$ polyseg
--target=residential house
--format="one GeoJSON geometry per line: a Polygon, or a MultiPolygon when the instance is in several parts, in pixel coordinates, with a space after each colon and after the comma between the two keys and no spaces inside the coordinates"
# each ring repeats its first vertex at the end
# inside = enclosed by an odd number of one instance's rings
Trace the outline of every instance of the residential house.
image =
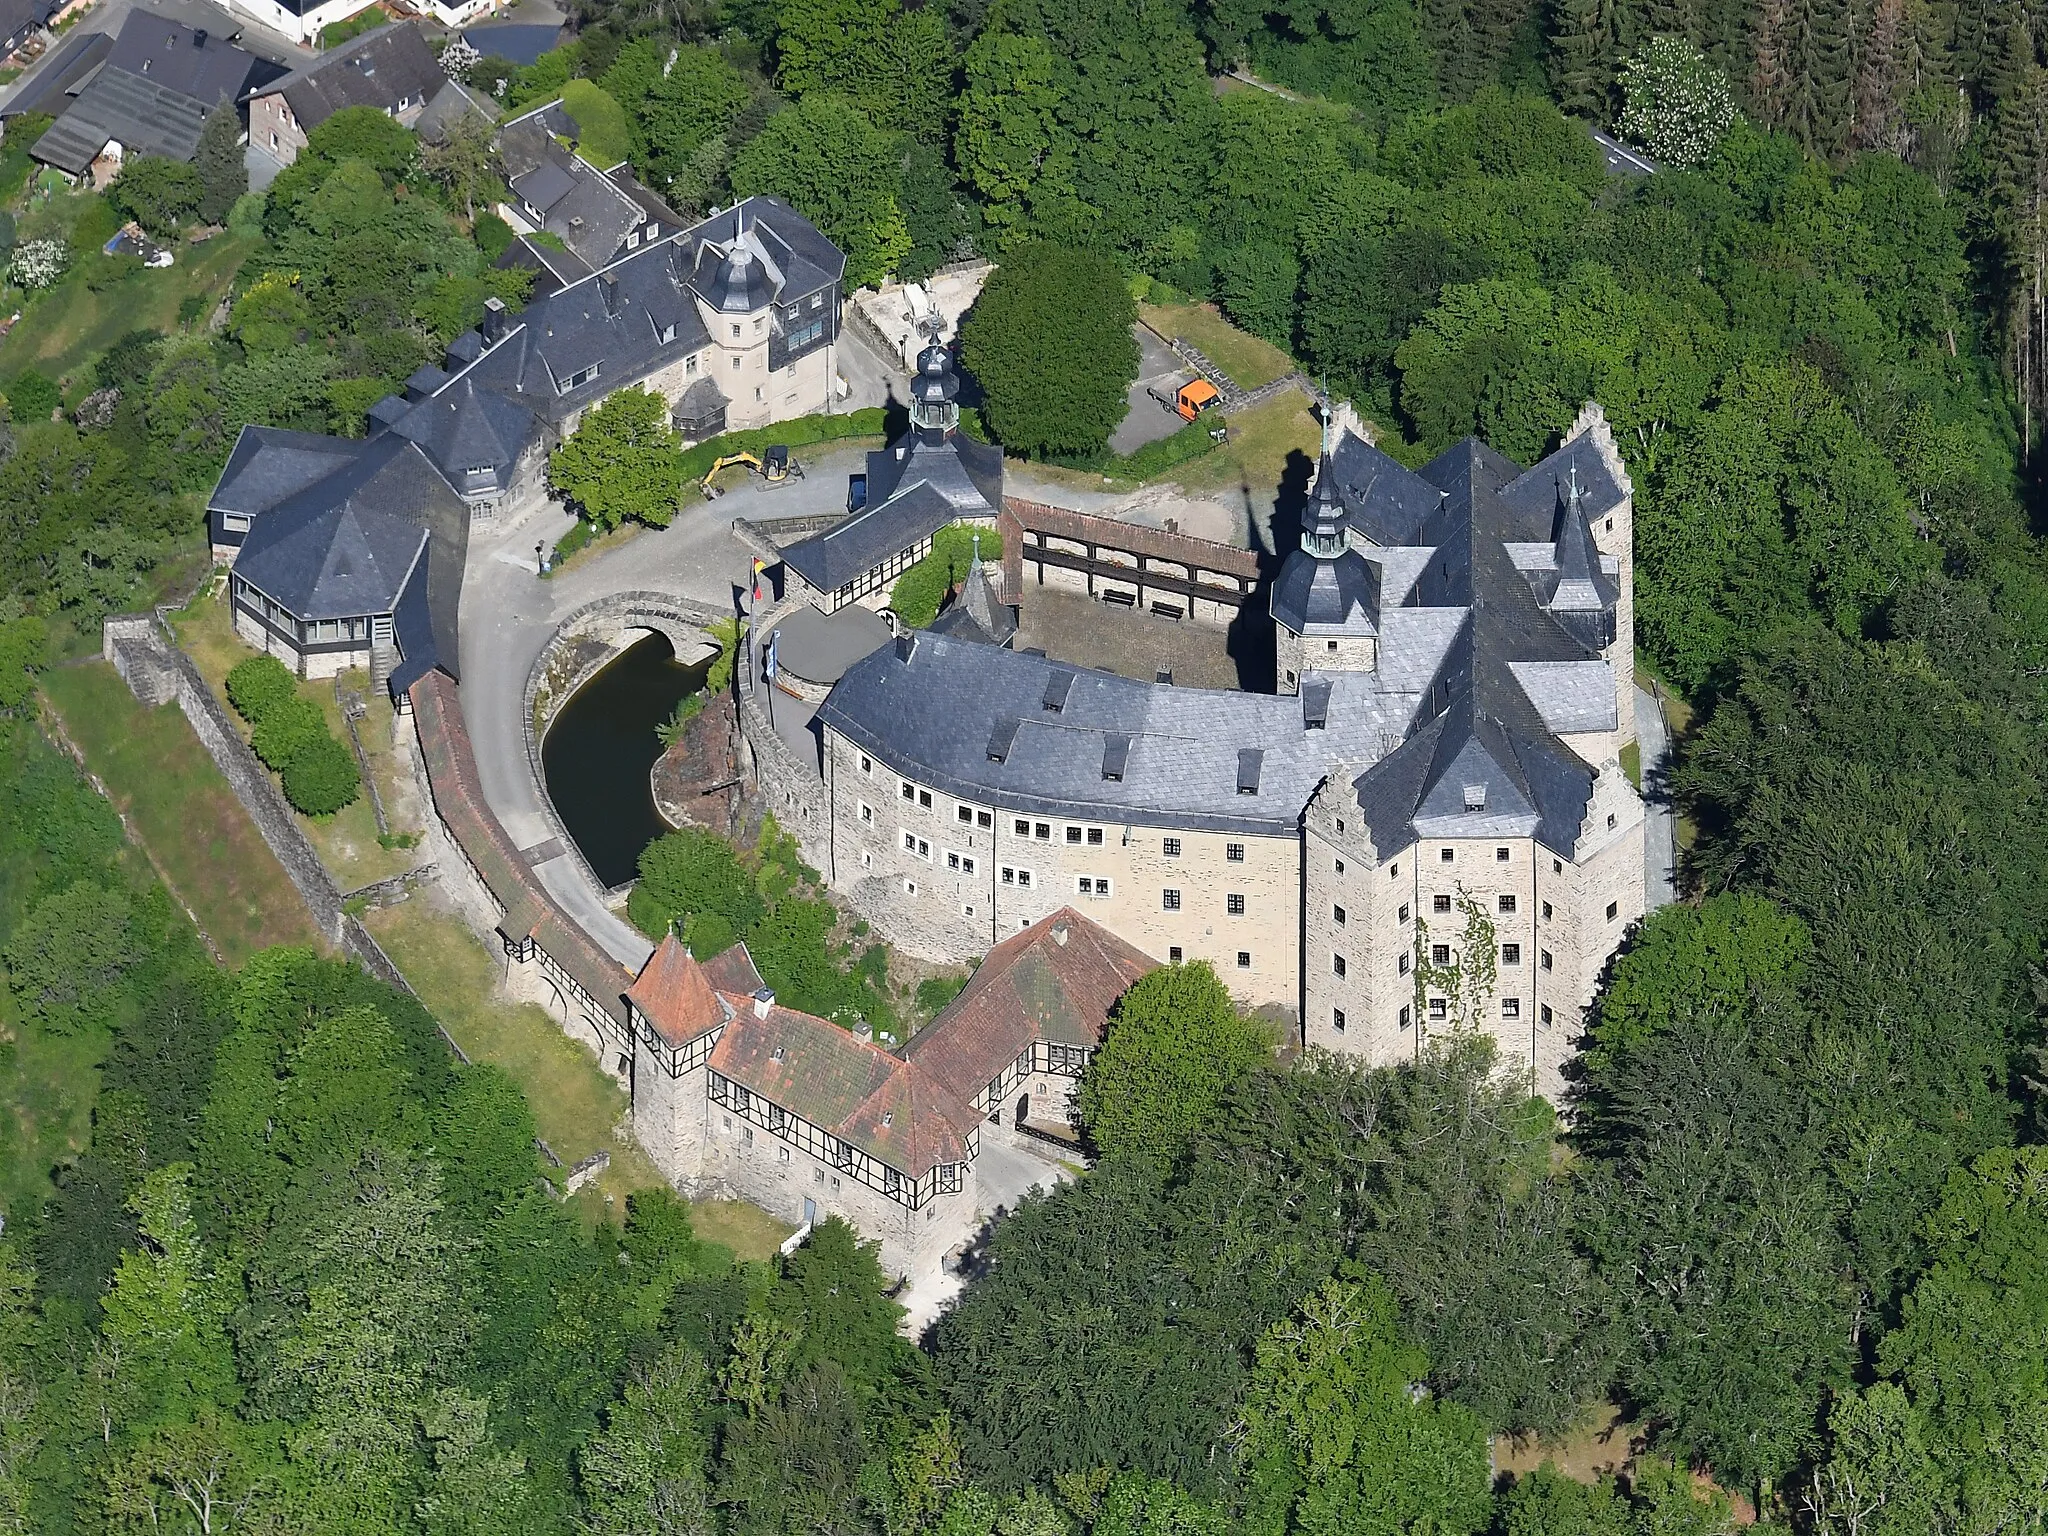
{"type": "MultiPolygon", "coordinates": [[[[224,102],[233,103],[284,73],[281,66],[199,30],[139,9],[129,13],[97,67],[77,76],[74,94],[30,152],[35,160],[101,189],[111,182],[127,158],[157,155],[189,163],[195,156],[206,118],[224,102]]],[[[64,68],[68,75],[91,50],[83,49],[64,68]]]]}
{"type": "Polygon", "coordinates": [[[43,30],[62,5],[63,0],[0,0],[0,57],[11,55],[43,30]]]}
{"type": "Polygon", "coordinates": [[[352,107],[374,107],[411,129],[431,98],[447,83],[438,62],[414,22],[386,24],[333,49],[252,94],[249,106],[250,144],[281,164],[290,165],[307,143],[309,133],[339,110],[352,107]]]}
{"type": "Polygon", "coordinates": [[[582,130],[560,101],[553,101],[501,124],[494,140],[512,197],[496,209],[520,238],[500,265],[529,265],[539,273],[538,292],[550,291],[585,278],[651,243],[681,231],[684,222],[657,201],[652,207],[627,192],[609,173],[585,161],[576,151],[582,130]]]}

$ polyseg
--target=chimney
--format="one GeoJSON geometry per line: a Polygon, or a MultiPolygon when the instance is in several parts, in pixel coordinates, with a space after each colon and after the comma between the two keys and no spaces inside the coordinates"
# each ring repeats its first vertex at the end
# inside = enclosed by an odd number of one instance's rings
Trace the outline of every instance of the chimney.
{"type": "Polygon", "coordinates": [[[194,35],[194,49],[203,49],[207,44],[208,34],[205,29],[197,29],[194,35]]]}
{"type": "Polygon", "coordinates": [[[752,996],[754,1016],[765,1020],[774,1005],[775,995],[771,989],[764,987],[755,992],[752,996]]]}
{"type": "Polygon", "coordinates": [[[873,1030],[871,1024],[864,1019],[857,1022],[854,1032],[857,1038],[864,1042],[872,1042],[873,1036],[873,1030]]]}
{"type": "Polygon", "coordinates": [[[608,318],[616,318],[620,311],[621,300],[616,274],[606,273],[599,277],[599,287],[603,302],[604,310],[608,318]]]}
{"type": "Polygon", "coordinates": [[[1055,943],[1063,947],[1067,944],[1070,934],[1069,924],[1063,921],[1054,924],[1050,931],[1055,943]]]}
{"type": "Polygon", "coordinates": [[[502,300],[494,296],[485,300],[483,316],[480,327],[481,336],[487,348],[496,344],[503,339],[508,315],[506,307],[502,300]]]}
{"type": "Polygon", "coordinates": [[[896,655],[900,661],[908,662],[913,658],[916,645],[916,630],[907,630],[896,638],[895,645],[896,655]]]}

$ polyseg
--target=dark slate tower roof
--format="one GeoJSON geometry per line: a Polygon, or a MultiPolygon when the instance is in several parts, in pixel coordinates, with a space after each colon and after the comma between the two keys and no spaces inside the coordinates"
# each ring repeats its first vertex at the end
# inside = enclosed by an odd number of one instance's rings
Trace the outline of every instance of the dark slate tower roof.
{"type": "Polygon", "coordinates": [[[1304,515],[1305,527],[1299,548],[1289,554],[1274,585],[1271,600],[1272,617],[1294,633],[1376,635],[1382,587],[1378,568],[1352,547],[1345,506],[1338,487],[1338,475],[1332,451],[1326,446],[1320,460],[1314,495],[1304,515]]]}
{"type": "Polygon", "coordinates": [[[449,388],[413,406],[392,428],[397,434],[417,444],[443,475],[456,485],[471,470],[486,468],[502,473],[514,463],[534,431],[534,415],[512,400],[486,390],[479,390],[472,378],[465,377],[449,388]]]}

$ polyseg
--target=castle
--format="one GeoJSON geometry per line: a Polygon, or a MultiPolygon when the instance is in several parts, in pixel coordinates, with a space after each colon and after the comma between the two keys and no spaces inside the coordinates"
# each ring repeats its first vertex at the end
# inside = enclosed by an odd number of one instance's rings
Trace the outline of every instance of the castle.
{"type": "Polygon", "coordinates": [[[1413,471],[1350,431],[1325,442],[1302,535],[1271,587],[1279,691],[1265,695],[1144,682],[934,631],[907,632],[846,668],[816,713],[821,756],[813,816],[796,818],[809,858],[892,942],[931,959],[966,962],[1068,903],[1157,961],[1208,960],[1244,1003],[1297,1018],[1303,1042],[1384,1062],[1417,1052],[1433,1034],[1464,1027],[1492,1035],[1504,1065],[1553,1100],[1603,966],[1644,908],[1643,804],[1621,761],[1633,739],[1632,487],[1599,407],[1588,405],[1556,452],[1526,471],[1472,439],[1413,471]]]}

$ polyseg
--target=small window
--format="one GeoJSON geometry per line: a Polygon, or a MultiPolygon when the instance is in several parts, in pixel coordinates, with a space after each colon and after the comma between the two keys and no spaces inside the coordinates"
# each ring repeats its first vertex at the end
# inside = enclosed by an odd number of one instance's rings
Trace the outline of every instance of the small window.
{"type": "Polygon", "coordinates": [[[1245,844],[1236,842],[1226,843],[1226,858],[1228,862],[1241,863],[1245,861],[1245,844]]]}
{"type": "Polygon", "coordinates": [[[1341,954],[1333,954],[1332,959],[1333,974],[1339,978],[1345,977],[1347,973],[1347,965],[1346,958],[1341,954]]]}
{"type": "Polygon", "coordinates": [[[1167,888],[1162,891],[1162,909],[1166,911],[1180,911],[1182,904],[1182,897],[1180,889],[1167,888]]]}
{"type": "MultiPolygon", "coordinates": [[[[737,323],[733,323],[730,328],[732,339],[740,339],[742,332],[742,327],[737,323]]],[[[735,366],[738,367],[738,360],[735,358],[735,366]]]]}
{"type": "Polygon", "coordinates": [[[1065,841],[1070,845],[1081,845],[1083,837],[1083,829],[1078,826],[1069,825],[1065,829],[1065,841]]]}
{"type": "Polygon", "coordinates": [[[1445,966],[1449,964],[1451,959],[1450,948],[1447,944],[1432,944],[1431,949],[1431,962],[1433,966],[1445,966]]]}
{"type": "Polygon", "coordinates": [[[872,760],[867,754],[861,754],[859,761],[859,767],[862,774],[872,774],[872,760]]]}
{"type": "Polygon", "coordinates": [[[1235,958],[1236,968],[1241,969],[1250,969],[1252,964],[1251,953],[1247,951],[1238,951],[1235,958]]]}
{"type": "Polygon", "coordinates": [[[1335,819],[1335,826],[1337,833],[1342,834],[1345,830],[1345,821],[1341,816],[1335,819]]]}
{"type": "Polygon", "coordinates": [[[919,858],[929,861],[932,856],[929,841],[906,831],[902,833],[904,850],[919,858]]]}
{"type": "Polygon", "coordinates": [[[1609,813],[1606,818],[1606,826],[1608,830],[1614,830],[1617,826],[1617,817],[1615,813],[1609,813]]]}
{"type": "Polygon", "coordinates": [[[1398,909],[1398,921],[1402,924],[1408,923],[1411,916],[1411,910],[1409,904],[1403,902],[1398,909]]]}
{"type": "Polygon", "coordinates": [[[1504,997],[1501,1001],[1501,1015],[1504,1020],[1518,1020],[1520,1016],[1520,999],[1515,997],[1504,997]]]}
{"type": "Polygon", "coordinates": [[[981,810],[976,812],[976,826],[980,829],[992,830],[993,824],[993,814],[989,811],[981,810]]]}
{"type": "Polygon", "coordinates": [[[1183,950],[1181,946],[1169,946],[1169,963],[1174,964],[1183,963],[1183,950]]]}
{"type": "Polygon", "coordinates": [[[1030,835],[1030,823],[1026,820],[1016,818],[1013,822],[1013,835],[1020,837],[1026,837],[1030,835]]]}
{"type": "Polygon", "coordinates": [[[1345,873],[1345,864],[1343,859],[1338,858],[1333,861],[1334,873],[1340,876],[1345,873]]]}
{"type": "Polygon", "coordinates": [[[956,820],[962,824],[971,824],[973,816],[972,810],[968,805],[956,805],[956,820]]]}
{"type": "Polygon", "coordinates": [[[1451,847],[1446,846],[1440,850],[1440,862],[1445,863],[1450,863],[1454,861],[1455,857],[1455,850],[1451,847]]]}
{"type": "Polygon", "coordinates": [[[1339,926],[1345,926],[1347,919],[1346,909],[1341,906],[1333,906],[1333,920],[1339,926]]]}
{"type": "Polygon", "coordinates": [[[1110,879],[1103,877],[1089,877],[1083,876],[1077,878],[1077,887],[1080,894],[1101,898],[1111,895],[1112,887],[1110,879]]]}
{"type": "Polygon", "coordinates": [[[1610,902],[1606,908],[1606,920],[1610,922],[1614,921],[1617,917],[1618,913],[1618,903],[1614,902],[1610,902]]]}
{"type": "Polygon", "coordinates": [[[1409,975],[1411,965],[1411,956],[1405,951],[1399,954],[1397,961],[1397,974],[1403,976],[1409,975]]]}
{"type": "Polygon", "coordinates": [[[928,790],[920,789],[917,798],[920,808],[931,808],[933,803],[932,793],[928,790]]]}
{"type": "Polygon", "coordinates": [[[1508,846],[1496,846],[1496,861],[1504,863],[1510,861],[1511,851],[1508,846]]]}
{"type": "Polygon", "coordinates": [[[908,802],[914,802],[916,795],[915,787],[907,781],[899,781],[899,790],[901,799],[908,802]]]}
{"type": "Polygon", "coordinates": [[[1400,870],[1399,862],[1396,861],[1390,865],[1390,878],[1398,878],[1400,870]]]}
{"type": "Polygon", "coordinates": [[[1226,897],[1226,906],[1227,914],[1231,916],[1243,916],[1245,911],[1245,897],[1240,893],[1229,893],[1226,897]]]}
{"type": "Polygon", "coordinates": [[[1521,948],[1519,944],[1510,943],[1501,945],[1501,964],[1509,966],[1518,966],[1521,962],[1521,948]]]}
{"type": "Polygon", "coordinates": [[[1333,639],[1326,642],[1327,652],[1335,652],[1338,648],[1338,642],[1333,639]]]}
{"type": "Polygon", "coordinates": [[[1498,911],[1503,914],[1514,914],[1517,909],[1517,897],[1513,894],[1503,894],[1498,897],[1498,911]]]}
{"type": "Polygon", "coordinates": [[[1542,920],[1547,921],[1551,920],[1553,911],[1551,903],[1545,902],[1541,904],[1541,914],[1542,920]]]}
{"type": "Polygon", "coordinates": [[[948,851],[947,856],[948,869],[966,876],[974,876],[977,871],[976,859],[971,855],[948,851]]]}
{"type": "Polygon", "coordinates": [[[1104,839],[1103,829],[1098,827],[1089,827],[1087,831],[1086,841],[1089,846],[1102,846],[1104,839]]]}
{"type": "Polygon", "coordinates": [[[862,801],[859,805],[859,818],[862,824],[872,824],[873,818],[873,808],[862,801]]]}
{"type": "Polygon", "coordinates": [[[1043,822],[1035,822],[1033,828],[1033,835],[1036,840],[1045,841],[1050,840],[1051,832],[1049,823],[1043,822]]]}
{"type": "Polygon", "coordinates": [[[1410,1007],[1404,1005],[1399,1011],[1399,1027],[1404,1030],[1410,1027],[1412,1022],[1412,1011],[1410,1007]]]}
{"type": "Polygon", "coordinates": [[[1346,1026],[1346,1018],[1344,1010],[1340,1008],[1333,1008],[1332,1013],[1332,1025],[1334,1032],[1341,1034],[1345,1032],[1346,1026]]]}
{"type": "Polygon", "coordinates": [[[1542,1005],[1539,1011],[1540,1021],[1546,1026],[1552,1024],[1553,1020],[1552,1008],[1548,1005],[1542,1005]]]}
{"type": "Polygon", "coordinates": [[[860,855],[860,863],[862,868],[872,868],[872,856],[870,852],[866,851],[862,851],[860,855]]]}
{"type": "Polygon", "coordinates": [[[1171,858],[1181,857],[1181,839],[1174,837],[1165,837],[1162,841],[1162,853],[1164,857],[1171,858]]]}
{"type": "Polygon", "coordinates": [[[1429,1016],[1432,1021],[1441,1021],[1447,1019],[1448,1009],[1447,999],[1438,998],[1429,1000],[1428,1006],[1429,1016]]]}
{"type": "Polygon", "coordinates": [[[1447,894],[1438,894],[1433,897],[1433,910],[1437,913],[1449,913],[1452,909],[1452,897],[1447,894]]]}
{"type": "Polygon", "coordinates": [[[1539,962],[1542,969],[1548,971],[1553,969],[1553,957],[1551,952],[1547,950],[1540,950],[1539,955],[1539,962]]]}
{"type": "Polygon", "coordinates": [[[1562,868],[1561,860],[1553,858],[1552,864],[1553,874],[1561,874],[1562,868]]]}

